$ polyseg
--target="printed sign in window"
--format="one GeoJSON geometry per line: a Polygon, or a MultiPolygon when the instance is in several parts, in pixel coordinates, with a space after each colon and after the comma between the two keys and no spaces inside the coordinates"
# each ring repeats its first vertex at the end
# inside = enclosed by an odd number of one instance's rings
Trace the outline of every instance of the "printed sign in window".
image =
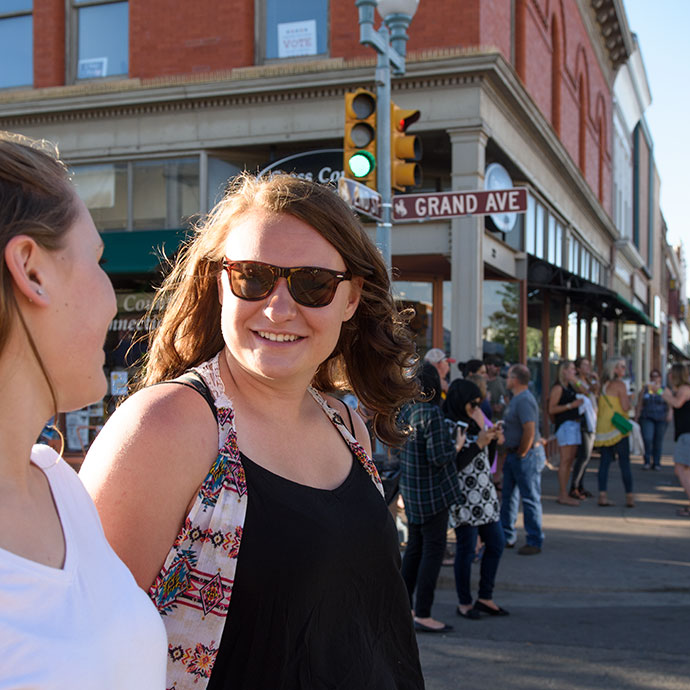
{"type": "Polygon", "coordinates": [[[96,58],[82,59],[78,61],[78,70],[77,79],[88,79],[99,78],[107,76],[107,67],[108,57],[102,57],[100,58],[96,58]]]}
{"type": "Polygon", "coordinates": [[[277,24],[278,38],[278,58],[284,58],[311,55],[317,55],[317,43],[316,20],[312,20],[284,23],[277,24]]]}

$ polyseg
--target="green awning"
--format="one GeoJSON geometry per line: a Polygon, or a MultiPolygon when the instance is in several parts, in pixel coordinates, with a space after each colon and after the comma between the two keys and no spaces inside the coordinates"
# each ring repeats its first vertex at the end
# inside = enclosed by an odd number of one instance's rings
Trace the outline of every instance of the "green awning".
{"type": "Polygon", "coordinates": [[[190,231],[186,229],[168,229],[162,230],[128,231],[111,231],[101,233],[105,248],[103,257],[105,261],[104,269],[109,275],[144,274],[156,272],[164,256],[171,257],[177,250],[181,242],[188,237],[190,231]]]}
{"type": "Polygon", "coordinates": [[[615,298],[622,313],[621,312],[620,320],[631,321],[648,326],[655,327],[655,325],[644,312],[629,302],[619,294],[611,291],[615,298]]]}

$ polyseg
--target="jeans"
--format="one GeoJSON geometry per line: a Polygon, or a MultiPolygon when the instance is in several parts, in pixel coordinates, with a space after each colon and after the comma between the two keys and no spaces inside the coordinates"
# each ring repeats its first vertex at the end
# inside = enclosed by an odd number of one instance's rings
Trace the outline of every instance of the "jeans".
{"type": "Polygon", "coordinates": [[[430,618],[434,596],[434,592],[445,552],[448,521],[448,509],[429,518],[422,524],[408,523],[408,544],[402,560],[401,573],[407,588],[411,606],[415,611],[416,618],[430,618]],[[412,599],[416,588],[416,604],[412,599]]]}
{"type": "Polygon", "coordinates": [[[502,485],[503,485],[500,518],[505,537],[507,543],[514,544],[517,538],[515,526],[517,518],[520,497],[522,501],[524,523],[526,534],[526,543],[541,548],[544,537],[542,529],[541,482],[541,474],[545,466],[546,461],[544,448],[540,445],[531,449],[524,458],[520,458],[516,453],[508,453],[504,462],[502,485]]]}
{"type": "Polygon", "coordinates": [[[578,449],[572,472],[571,489],[584,490],[583,481],[584,475],[591,456],[595,439],[595,433],[582,430],[582,442],[578,449]]]}
{"type": "Polygon", "coordinates": [[[662,450],[663,440],[667,425],[667,421],[657,421],[647,418],[639,418],[644,444],[644,463],[648,465],[660,466],[660,461],[662,450]]]}
{"type": "Polygon", "coordinates": [[[464,606],[472,604],[471,583],[471,570],[478,534],[484,543],[484,552],[481,560],[478,599],[491,600],[492,598],[496,574],[505,543],[505,538],[499,521],[479,526],[463,525],[455,528],[457,546],[454,564],[455,581],[459,604],[464,606]]]}
{"type": "Polygon", "coordinates": [[[625,488],[626,493],[632,493],[633,489],[633,483],[630,462],[630,438],[627,436],[612,446],[604,446],[600,447],[600,452],[601,456],[598,475],[598,484],[599,492],[606,492],[608,477],[610,463],[618,456],[622,480],[625,488]]]}

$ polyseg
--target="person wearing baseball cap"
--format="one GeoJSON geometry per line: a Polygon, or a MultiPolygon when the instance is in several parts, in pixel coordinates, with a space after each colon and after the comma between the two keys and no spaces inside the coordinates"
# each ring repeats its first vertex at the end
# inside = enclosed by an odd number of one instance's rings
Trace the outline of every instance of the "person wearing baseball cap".
{"type": "Polygon", "coordinates": [[[432,348],[425,353],[423,360],[433,365],[438,371],[442,387],[442,395],[444,398],[449,385],[448,376],[450,369],[450,364],[455,363],[456,360],[447,356],[443,350],[439,348],[432,348]]]}

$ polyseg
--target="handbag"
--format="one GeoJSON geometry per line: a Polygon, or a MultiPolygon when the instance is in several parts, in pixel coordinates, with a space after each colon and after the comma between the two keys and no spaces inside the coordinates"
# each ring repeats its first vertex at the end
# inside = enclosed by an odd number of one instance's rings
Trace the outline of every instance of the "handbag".
{"type": "MultiPolygon", "coordinates": [[[[629,418],[628,418],[617,411],[614,411],[612,418],[612,423],[624,436],[632,431],[633,425],[629,418]]],[[[602,397],[612,410],[614,408],[608,400],[606,395],[602,393],[602,397]]]]}

